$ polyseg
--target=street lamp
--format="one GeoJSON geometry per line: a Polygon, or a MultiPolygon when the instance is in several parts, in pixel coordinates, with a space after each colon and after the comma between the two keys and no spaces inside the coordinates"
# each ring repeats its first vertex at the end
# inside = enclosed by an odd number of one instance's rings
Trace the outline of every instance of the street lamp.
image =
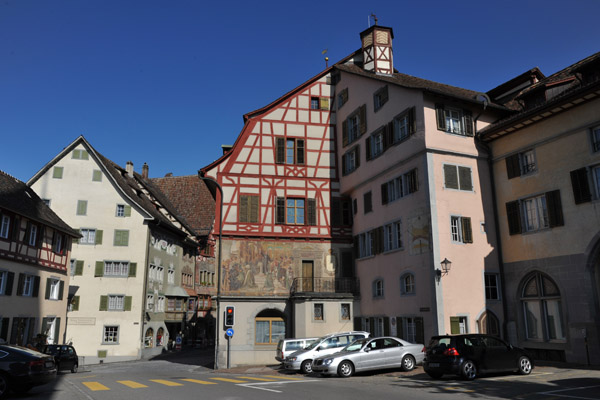
{"type": "Polygon", "coordinates": [[[219,227],[218,261],[217,272],[217,278],[216,315],[215,338],[215,356],[214,369],[218,371],[218,360],[219,338],[219,328],[220,306],[221,271],[222,230],[223,201],[223,190],[219,183],[215,180],[204,176],[202,171],[198,169],[198,176],[201,180],[213,183],[220,192],[220,200],[219,227]]]}
{"type": "Polygon", "coordinates": [[[440,262],[441,266],[441,269],[435,269],[436,279],[439,282],[442,276],[442,275],[446,275],[450,271],[452,262],[446,258],[444,258],[444,260],[440,262]]]}

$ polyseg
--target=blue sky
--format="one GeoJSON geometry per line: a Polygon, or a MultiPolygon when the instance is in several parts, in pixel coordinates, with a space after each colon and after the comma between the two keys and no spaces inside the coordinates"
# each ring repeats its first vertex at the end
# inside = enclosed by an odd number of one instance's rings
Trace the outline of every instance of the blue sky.
{"type": "Polygon", "coordinates": [[[380,24],[394,28],[394,64],[400,72],[473,90],[486,91],[537,65],[547,76],[600,50],[598,23],[600,0],[515,0],[492,1],[470,0],[388,1],[305,1],[79,0],[1,0],[0,5],[0,169],[25,182],[79,135],[84,135],[99,152],[122,166],[131,159],[139,173],[144,162],[150,164],[150,177],[160,177],[171,171],[175,175],[191,175],[220,156],[222,144],[233,144],[243,125],[242,114],[261,108],[324,69],[324,48],[332,64],[360,47],[359,33],[368,27],[370,13],[376,13],[380,24]]]}

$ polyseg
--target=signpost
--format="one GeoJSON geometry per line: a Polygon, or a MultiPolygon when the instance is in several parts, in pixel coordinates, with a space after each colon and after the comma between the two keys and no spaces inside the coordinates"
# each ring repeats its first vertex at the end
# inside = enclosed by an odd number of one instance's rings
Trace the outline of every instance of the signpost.
{"type": "Polygon", "coordinates": [[[233,335],[234,335],[234,331],[232,328],[228,328],[226,331],[227,339],[227,369],[231,368],[230,367],[230,340],[233,335]]]}

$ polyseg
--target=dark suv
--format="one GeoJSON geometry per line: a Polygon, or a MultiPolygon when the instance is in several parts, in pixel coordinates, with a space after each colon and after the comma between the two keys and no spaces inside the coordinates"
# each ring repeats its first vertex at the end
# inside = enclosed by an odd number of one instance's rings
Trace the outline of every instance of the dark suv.
{"type": "Polygon", "coordinates": [[[44,353],[54,356],[56,366],[58,371],[69,370],[73,373],[76,373],[78,369],[78,357],[76,352],[73,346],[69,345],[56,345],[46,345],[44,349],[44,353]]]}
{"type": "Polygon", "coordinates": [[[486,372],[492,372],[517,371],[522,374],[530,374],[533,368],[533,363],[530,357],[524,349],[515,347],[494,336],[479,334],[463,334],[459,335],[444,335],[432,337],[427,348],[423,368],[428,375],[433,378],[439,378],[444,374],[454,374],[459,375],[466,379],[471,380],[480,374],[486,372]]]}

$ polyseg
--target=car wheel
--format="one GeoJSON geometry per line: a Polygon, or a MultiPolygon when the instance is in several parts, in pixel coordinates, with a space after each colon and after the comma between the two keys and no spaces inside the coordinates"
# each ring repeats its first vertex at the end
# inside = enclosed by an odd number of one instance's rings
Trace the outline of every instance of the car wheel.
{"type": "Polygon", "coordinates": [[[4,398],[9,390],[8,377],[2,373],[0,373],[0,398],[4,398]]]}
{"type": "Polygon", "coordinates": [[[414,369],[415,367],[415,362],[416,364],[414,357],[410,355],[405,355],[407,356],[404,356],[401,363],[402,365],[402,369],[405,371],[410,371],[414,369]]]}
{"type": "Polygon", "coordinates": [[[73,373],[77,373],[78,369],[78,365],[76,362],[71,369],[72,374],[73,373]]]}
{"type": "Polygon", "coordinates": [[[474,380],[477,374],[477,368],[474,362],[470,360],[466,360],[461,367],[461,374],[463,378],[467,380],[474,380]]]}
{"type": "Polygon", "coordinates": [[[348,361],[342,361],[338,367],[338,374],[340,377],[344,377],[344,378],[352,376],[354,373],[354,367],[352,363],[348,361]]]}
{"type": "Polygon", "coordinates": [[[301,367],[301,372],[305,374],[310,374],[312,371],[312,364],[311,366],[312,360],[306,360],[302,362],[301,367]]]}
{"type": "Polygon", "coordinates": [[[531,360],[526,356],[519,357],[518,368],[519,373],[523,375],[527,375],[531,373],[533,367],[532,366],[531,360]]]}
{"type": "Polygon", "coordinates": [[[438,379],[442,377],[443,373],[435,371],[426,371],[426,372],[430,377],[434,379],[438,379]]]}

